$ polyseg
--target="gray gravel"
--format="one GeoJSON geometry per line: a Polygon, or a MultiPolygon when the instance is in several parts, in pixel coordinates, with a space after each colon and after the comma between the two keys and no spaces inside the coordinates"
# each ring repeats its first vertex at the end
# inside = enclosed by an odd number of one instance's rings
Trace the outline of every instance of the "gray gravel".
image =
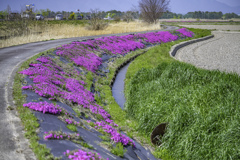
{"type": "Polygon", "coordinates": [[[229,32],[217,31],[213,31],[212,34],[214,34],[214,38],[212,38],[208,40],[196,43],[189,45],[178,50],[176,55],[175,58],[181,61],[189,63],[194,65],[198,67],[210,70],[217,70],[224,71],[229,73],[232,72],[236,73],[240,76],[240,32],[229,32]]]}
{"type": "Polygon", "coordinates": [[[222,30],[229,31],[227,30],[232,31],[240,31],[240,25],[179,25],[181,26],[191,28],[207,29],[211,29],[222,30]]]}

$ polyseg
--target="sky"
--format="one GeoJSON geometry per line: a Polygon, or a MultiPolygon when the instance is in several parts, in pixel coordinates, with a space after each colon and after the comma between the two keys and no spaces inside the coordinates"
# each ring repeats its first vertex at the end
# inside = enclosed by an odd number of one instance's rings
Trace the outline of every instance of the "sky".
{"type": "MultiPolygon", "coordinates": [[[[21,8],[25,8],[25,5],[34,4],[35,6],[35,10],[45,9],[49,9],[53,11],[77,11],[78,9],[83,12],[87,12],[91,9],[98,9],[102,11],[106,11],[116,9],[116,10],[125,11],[130,10],[134,8],[134,6],[138,6],[138,0],[0,0],[0,11],[5,10],[9,4],[12,11],[16,11],[20,12],[21,8]]],[[[169,7],[171,12],[178,13],[182,13],[184,14],[188,12],[195,11],[221,11],[224,13],[234,12],[240,15],[240,0],[170,0],[170,4],[169,7]]]]}

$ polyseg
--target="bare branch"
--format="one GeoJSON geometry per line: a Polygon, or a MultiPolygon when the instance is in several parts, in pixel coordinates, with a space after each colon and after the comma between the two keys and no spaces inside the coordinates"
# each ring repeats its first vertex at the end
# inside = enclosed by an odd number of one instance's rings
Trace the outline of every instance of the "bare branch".
{"type": "Polygon", "coordinates": [[[139,2],[139,6],[141,13],[142,19],[147,22],[150,23],[156,23],[156,22],[162,15],[162,14],[168,10],[168,7],[170,0],[140,0],[139,2]]]}

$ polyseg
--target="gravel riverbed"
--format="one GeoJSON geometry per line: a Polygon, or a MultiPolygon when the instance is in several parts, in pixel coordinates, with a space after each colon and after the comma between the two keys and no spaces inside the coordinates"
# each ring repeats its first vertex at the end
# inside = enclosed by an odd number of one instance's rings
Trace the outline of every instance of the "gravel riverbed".
{"type": "Polygon", "coordinates": [[[191,28],[208,29],[222,30],[225,31],[240,31],[240,25],[181,25],[179,26],[191,28]]]}
{"type": "Polygon", "coordinates": [[[188,63],[192,64],[198,67],[210,70],[217,70],[224,71],[229,73],[232,72],[237,73],[239,76],[240,74],[240,32],[232,32],[216,31],[212,31],[212,34],[214,34],[214,38],[189,45],[178,50],[175,57],[178,60],[188,63]]]}

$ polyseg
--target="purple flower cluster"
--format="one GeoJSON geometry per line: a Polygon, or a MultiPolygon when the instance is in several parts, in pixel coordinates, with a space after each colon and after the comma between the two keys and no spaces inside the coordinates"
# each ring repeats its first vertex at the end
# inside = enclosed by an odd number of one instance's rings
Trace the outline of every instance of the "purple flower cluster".
{"type": "MultiPolygon", "coordinates": [[[[82,86],[86,83],[72,78],[66,78],[60,75],[63,71],[63,69],[52,62],[50,57],[41,57],[36,60],[43,62],[40,64],[31,64],[30,68],[19,73],[29,75],[33,80],[35,84],[31,85],[34,87],[27,86],[26,88],[30,89],[34,89],[36,93],[37,93],[41,96],[48,96],[51,98],[55,98],[58,96],[64,99],[82,106],[83,107],[89,109],[94,114],[102,115],[101,116],[105,120],[101,122],[101,126],[110,134],[115,142],[123,142],[125,146],[127,143],[132,144],[132,142],[126,137],[120,134],[118,134],[116,129],[109,125],[110,124],[117,128],[117,125],[110,119],[111,117],[109,113],[104,110],[102,106],[100,106],[94,102],[94,95],[82,86]],[[65,86],[65,90],[60,87],[65,86]]],[[[39,111],[42,110],[45,112],[48,111],[44,108],[49,108],[49,104],[46,102],[42,102],[38,103],[34,103],[35,106],[40,106],[45,109],[38,109],[39,111]]],[[[72,118],[62,118],[67,123],[79,125],[79,122],[75,122],[72,118]]],[[[35,109],[32,104],[30,108],[35,109]]],[[[27,106],[31,104],[26,104],[23,106],[27,106]]],[[[51,110],[47,112],[51,112],[51,110]]]]}
{"type": "MultiPolygon", "coordinates": [[[[18,73],[28,75],[33,80],[34,84],[22,87],[22,89],[30,89],[41,96],[51,99],[63,99],[74,104],[76,104],[90,110],[93,114],[100,115],[104,120],[94,123],[96,129],[100,129],[109,134],[112,140],[117,143],[119,142],[126,146],[127,145],[135,146],[134,142],[129,138],[123,134],[119,133],[117,129],[118,125],[113,122],[109,113],[101,106],[95,103],[94,98],[94,94],[84,88],[85,82],[72,78],[74,74],[81,76],[79,72],[75,70],[66,72],[49,57],[43,56],[37,59],[38,63],[30,64],[28,69],[27,69],[18,73]]],[[[66,57],[66,58],[71,60],[76,64],[84,67],[90,71],[95,72],[101,63],[101,59],[93,52],[102,52],[103,50],[111,54],[123,54],[136,49],[145,47],[144,43],[150,43],[154,44],[159,43],[165,43],[171,41],[177,40],[179,37],[167,31],[166,32],[160,31],[162,32],[156,32],[141,34],[122,36],[116,36],[100,38],[83,42],[74,42],[70,44],[64,45],[61,47],[57,48],[57,55],[66,57]]],[[[59,114],[62,112],[61,120],[68,124],[73,124],[77,126],[83,125],[74,120],[72,116],[63,109],[56,105],[50,104],[46,102],[42,102],[36,103],[31,102],[23,105],[23,106],[45,113],[59,114]]],[[[45,134],[45,139],[62,139],[66,138],[71,139],[71,136],[66,134],[58,134],[51,132],[45,134]]],[[[193,33],[183,28],[178,30],[182,37],[192,37],[193,33]]],[[[93,154],[90,154],[79,151],[70,156],[72,158],[82,156],[86,157],[93,154]]]]}
{"type": "Polygon", "coordinates": [[[49,97],[49,99],[55,99],[58,97],[60,97],[73,103],[77,103],[81,105],[85,106],[85,108],[92,102],[94,101],[94,95],[89,91],[85,89],[84,89],[83,85],[85,85],[85,81],[81,81],[71,78],[68,77],[71,76],[64,72],[62,68],[58,66],[53,62],[52,63],[51,58],[47,57],[41,57],[37,59],[37,60],[43,63],[38,64],[30,64],[31,67],[23,71],[19,72],[19,73],[27,75],[29,75],[29,78],[32,78],[34,83],[32,86],[25,86],[21,88],[26,89],[32,89],[38,94],[41,96],[45,97],[49,97]]]}
{"type": "Polygon", "coordinates": [[[51,131],[49,132],[44,132],[44,139],[58,139],[56,140],[61,139],[76,140],[77,140],[81,139],[80,135],[78,133],[70,134],[58,132],[51,131]]]}
{"type": "Polygon", "coordinates": [[[107,52],[111,54],[122,54],[122,55],[131,51],[133,51],[140,48],[144,48],[146,46],[137,40],[135,38],[133,35],[126,35],[124,36],[118,36],[104,37],[93,40],[88,40],[88,43],[90,43],[97,48],[98,48],[107,52]]]}
{"type": "Polygon", "coordinates": [[[30,102],[22,105],[25,107],[27,107],[31,109],[45,113],[58,114],[62,113],[61,112],[61,110],[59,106],[57,104],[56,106],[53,104],[48,103],[46,101],[42,102],[30,102]]]}
{"type": "Polygon", "coordinates": [[[76,64],[84,67],[88,70],[94,72],[97,70],[99,65],[101,65],[101,58],[96,55],[97,54],[92,53],[93,51],[90,44],[81,42],[72,42],[71,44],[67,44],[62,46],[58,48],[56,53],[57,55],[65,57],[71,60],[76,64]]]}
{"type": "Polygon", "coordinates": [[[65,88],[68,90],[66,91],[61,92],[61,97],[64,99],[69,101],[73,103],[76,103],[83,106],[84,108],[88,108],[89,105],[93,102],[94,102],[94,94],[84,88],[83,86],[85,83],[85,82],[77,80],[72,78],[67,78],[69,79],[65,79],[65,88]]]}
{"type": "Polygon", "coordinates": [[[182,28],[177,30],[176,31],[180,32],[182,37],[193,37],[194,35],[194,33],[190,31],[189,32],[186,28],[182,28]]]}
{"type": "Polygon", "coordinates": [[[80,125],[80,122],[76,122],[74,119],[70,118],[69,119],[65,119],[65,122],[68,124],[80,125]]]}
{"type": "Polygon", "coordinates": [[[161,31],[159,32],[151,32],[143,34],[136,34],[135,37],[137,37],[137,38],[142,40],[148,43],[156,44],[157,43],[165,43],[177,40],[178,38],[178,36],[172,34],[168,31],[161,31]]]}
{"type": "MultiPolygon", "coordinates": [[[[102,158],[101,158],[99,153],[95,153],[89,152],[79,149],[79,150],[71,152],[69,151],[71,150],[66,150],[66,152],[64,152],[64,155],[67,155],[69,159],[74,160],[102,160],[102,158]]],[[[108,160],[108,158],[106,159],[108,160]]]]}
{"type": "MultiPolygon", "coordinates": [[[[101,63],[101,59],[93,53],[96,52],[102,52],[102,51],[106,52],[110,54],[121,54],[123,55],[131,51],[133,51],[140,48],[144,48],[145,47],[144,42],[149,43],[155,44],[158,43],[164,43],[177,40],[179,36],[171,34],[169,31],[158,31],[160,32],[140,33],[135,35],[113,36],[107,37],[103,37],[92,40],[88,40],[85,42],[72,42],[71,44],[67,44],[57,48],[57,55],[63,56],[66,57],[71,60],[76,64],[82,66],[83,66],[87,69],[94,72],[101,63]]],[[[184,30],[179,30],[182,32],[184,31],[184,35],[190,31],[184,30]]],[[[192,34],[191,32],[188,34],[192,34]]]]}
{"type": "Polygon", "coordinates": [[[115,126],[117,125],[115,124],[112,122],[111,121],[112,125],[110,125],[103,121],[99,122],[95,122],[94,125],[95,123],[95,128],[98,129],[102,129],[107,133],[111,135],[111,139],[116,143],[120,142],[121,143],[126,146],[129,145],[135,146],[134,142],[131,139],[124,135],[120,133],[118,133],[117,129],[116,129],[112,126],[116,125],[115,126]]]}
{"type": "Polygon", "coordinates": [[[25,90],[29,89],[33,89],[34,88],[30,85],[28,86],[23,86],[22,89],[25,90]]]}

